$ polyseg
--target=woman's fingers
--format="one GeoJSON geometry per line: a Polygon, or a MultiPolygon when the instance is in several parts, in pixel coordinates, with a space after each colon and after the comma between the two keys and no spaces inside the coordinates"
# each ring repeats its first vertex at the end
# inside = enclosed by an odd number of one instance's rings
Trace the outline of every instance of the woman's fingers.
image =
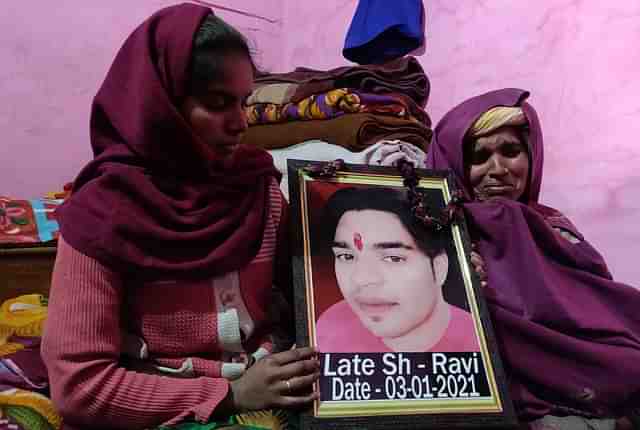
{"type": "Polygon", "coordinates": [[[280,386],[280,392],[284,395],[289,395],[293,392],[306,389],[310,386],[316,381],[317,381],[320,375],[319,371],[314,372],[314,373],[302,376],[297,376],[282,380],[280,386]]]}
{"type": "Polygon", "coordinates": [[[319,398],[319,392],[313,390],[313,385],[319,378],[321,372],[317,371],[312,374],[301,376],[296,376],[286,380],[281,381],[280,387],[281,387],[279,398],[275,401],[276,405],[283,407],[294,407],[304,405],[319,398]]]}
{"type": "Polygon", "coordinates": [[[298,396],[294,396],[282,395],[275,403],[277,404],[274,406],[285,407],[297,407],[305,405],[319,398],[319,392],[313,392],[298,396]]]}
{"type": "Polygon", "coordinates": [[[302,348],[298,348],[278,353],[263,358],[261,364],[264,369],[266,379],[271,384],[276,384],[283,380],[288,380],[293,377],[312,374],[319,371],[320,363],[317,357],[317,351],[313,348],[306,347],[302,348]]]}
{"type": "Polygon", "coordinates": [[[475,249],[476,249],[475,245],[472,245],[472,250],[470,254],[470,259],[471,263],[481,282],[481,286],[484,287],[487,285],[488,277],[484,261],[480,255],[475,249]]]}
{"type": "Polygon", "coordinates": [[[301,348],[297,348],[281,352],[265,357],[265,360],[269,360],[279,366],[282,366],[294,362],[311,358],[316,358],[317,352],[314,348],[308,347],[303,347],[301,348]]]}
{"type": "Polygon", "coordinates": [[[279,395],[274,402],[277,406],[286,407],[292,407],[304,405],[319,398],[319,393],[310,389],[320,376],[319,370],[317,370],[313,373],[301,376],[295,376],[288,379],[284,379],[278,382],[278,388],[279,395]]]}
{"type": "Polygon", "coordinates": [[[305,404],[317,398],[317,394],[311,390],[311,386],[318,378],[320,374],[320,363],[317,357],[317,352],[314,348],[306,347],[290,350],[270,355],[259,360],[252,366],[239,378],[231,382],[234,402],[238,410],[252,410],[268,408],[278,406],[296,406],[305,404]]]}
{"type": "Polygon", "coordinates": [[[471,251],[471,257],[470,255],[471,262],[476,270],[480,267],[484,268],[484,264],[483,260],[477,252],[473,251],[471,251]]]}
{"type": "Polygon", "coordinates": [[[320,367],[320,361],[314,358],[313,359],[303,360],[281,366],[274,374],[278,378],[284,380],[299,376],[313,374],[319,371],[320,367]]]}

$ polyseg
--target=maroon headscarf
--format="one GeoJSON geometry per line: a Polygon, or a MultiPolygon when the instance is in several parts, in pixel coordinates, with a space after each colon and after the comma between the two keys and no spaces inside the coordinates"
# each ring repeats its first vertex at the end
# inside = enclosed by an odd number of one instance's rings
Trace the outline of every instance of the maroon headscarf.
{"type": "Polygon", "coordinates": [[[257,253],[262,240],[270,184],[273,177],[280,178],[268,152],[242,145],[231,159],[220,160],[194,133],[178,109],[186,95],[193,38],[201,23],[211,10],[190,3],[161,9],[139,26],[124,43],[93,103],[91,119],[91,140],[94,158],[81,172],[75,181],[72,196],[58,211],[61,234],[68,243],[79,251],[124,274],[151,279],[166,277],[201,278],[218,275],[245,266],[257,253]]]}
{"type": "Polygon", "coordinates": [[[451,169],[468,197],[473,195],[463,163],[463,143],[466,132],[480,115],[496,106],[521,106],[529,122],[530,181],[523,202],[504,199],[467,203],[464,207],[471,234],[487,266],[489,284],[484,290],[502,357],[509,380],[512,398],[521,419],[530,420],[549,414],[605,417],[621,415],[640,404],[640,293],[633,288],[613,281],[601,256],[559,211],[537,203],[541,185],[543,148],[540,124],[533,108],[525,102],[529,92],[516,89],[504,89],[485,94],[466,101],[447,113],[437,126],[426,166],[435,169],[451,169]],[[582,241],[574,244],[562,237],[553,227],[560,227],[570,231],[582,241]]]}

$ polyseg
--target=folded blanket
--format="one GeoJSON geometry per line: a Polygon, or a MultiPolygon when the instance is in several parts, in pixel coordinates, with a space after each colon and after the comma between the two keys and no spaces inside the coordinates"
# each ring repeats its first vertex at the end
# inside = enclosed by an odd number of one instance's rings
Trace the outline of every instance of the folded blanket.
{"type": "MultiPolygon", "coordinates": [[[[428,126],[431,122],[425,111],[420,108],[408,97],[392,93],[381,95],[362,92],[347,88],[340,88],[313,95],[298,102],[281,103],[273,102],[268,102],[249,104],[245,110],[247,115],[249,125],[265,124],[301,120],[320,120],[334,118],[351,113],[371,113],[387,115],[407,119],[414,118],[428,126]]],[[[279,101],[279,96],[273,98],[279,101]]],[[[262,101],[266,97],[263,93],[262,101]]],[[[271,84],[276,86],[281,84],[271,84]]]]}
{"type": "Polygon", "coordinates": [[[322,121],[299,121],[283,123],[251,126],[243,136],[242,143],[256,146],[266,149],[285,148],[308,140],[319,139],[335,145],[341,146],[353,152],[359,152],[383,139],[400,140],[412,144],[426,152],[432,135],[432,129],[415,120],[410,120],[366,113],[356,113],[322,121]]]}
{"type": "Polygon", "coordinates": [[[326,71],[304,68],[297,68],[294,72],[275,74],[266,74],[259,76],[256,80],[257,87],[267,84],[295,84],[295,86],[284,87],[280,93],[282,98],[290,98],[286,101],[297,102],[312,95],[329,91],[336,88],[349,88],[377,94],[394,93],[405,94],[415,101],[420,107],[426,106],[430,89],[429,81],[420,64],[415,57],[405,57],[380,65],[348,66],[339,67],[326,71]]]}

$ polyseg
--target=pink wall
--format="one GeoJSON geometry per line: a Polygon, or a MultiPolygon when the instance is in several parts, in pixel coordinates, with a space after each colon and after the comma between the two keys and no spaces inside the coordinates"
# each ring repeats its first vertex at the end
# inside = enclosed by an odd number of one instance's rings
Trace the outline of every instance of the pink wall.
{"type": "MultiPolygon", "coordinates": [[[[640,68],[639,27],[640,3],[632,0],[611,2],[552,0],[532,3],[508,0],[475,1],[463,0],[429,0],[424,2],[427,13],[427,47],[420,59],[431,81],[432,91],[427,109],[435,123],[450,108],[467,98],[495,88],[513,86],[529,89],[532,94],[531,101],[539,112],[545,133],[546,161],[542,201],[564,211],[604,255],[616,279],[640,287],[640,265],[636,260],[640,253],[640,143],[640,80],[636,77],[640,68]]],[[[293,36],[286,40],[284,69],[300,66],[327,68],[347,64],[341,53],[344,37],[356,6],[357,0],[327,0],[320,2],[287,0],[284,15],[284,32],[293,36]],[[299,31],[299,22],[305,22],[303,33],[299,31]]]]}
{"type": "MultiPolygon", "coordinates": [[[[50,2],[38,2],[12,1],[3,3],[0,19],[2,34],[0,41],[0,56],[3,60],[0,69],[0,182],[0,194],[29,198],[39,196],[48,191],[60,190],[63,184],[72,180],[80,169],[91,157],[88,126],[91,101],[103,79],[115,54],[124,40],[141,21],[159,8],[180,2],[167,0],[106,1],[65,0],[50,2]]],[[[279,67],[282,59],[282,50],[270,48],[282,44],[281,36],[283,3],[279,0],[214,0],[216,4],[229,6],[278,21],[274,23],[225,11],[215,11],[222,17],[237,26],[251,40],[258,51],[257,60],[263,67],[273,69],[279,67]]]]}

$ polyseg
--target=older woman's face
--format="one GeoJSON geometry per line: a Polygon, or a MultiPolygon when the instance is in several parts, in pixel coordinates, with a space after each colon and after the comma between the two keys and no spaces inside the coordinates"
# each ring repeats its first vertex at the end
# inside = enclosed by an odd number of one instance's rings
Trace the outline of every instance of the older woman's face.
{"type": "Polygon", "coordinates": [[[479,200],[486,200],[497,197],[501,197],[514,200],[518,200],[523,194],[527,185],[529,170],[529,159],[526,144],[522,140],[514,127],[504,127],[489,135],[478,138],[473,144],[474,146],[471,152],[469,171],[469,176],[475,197],[479,200]]]}

